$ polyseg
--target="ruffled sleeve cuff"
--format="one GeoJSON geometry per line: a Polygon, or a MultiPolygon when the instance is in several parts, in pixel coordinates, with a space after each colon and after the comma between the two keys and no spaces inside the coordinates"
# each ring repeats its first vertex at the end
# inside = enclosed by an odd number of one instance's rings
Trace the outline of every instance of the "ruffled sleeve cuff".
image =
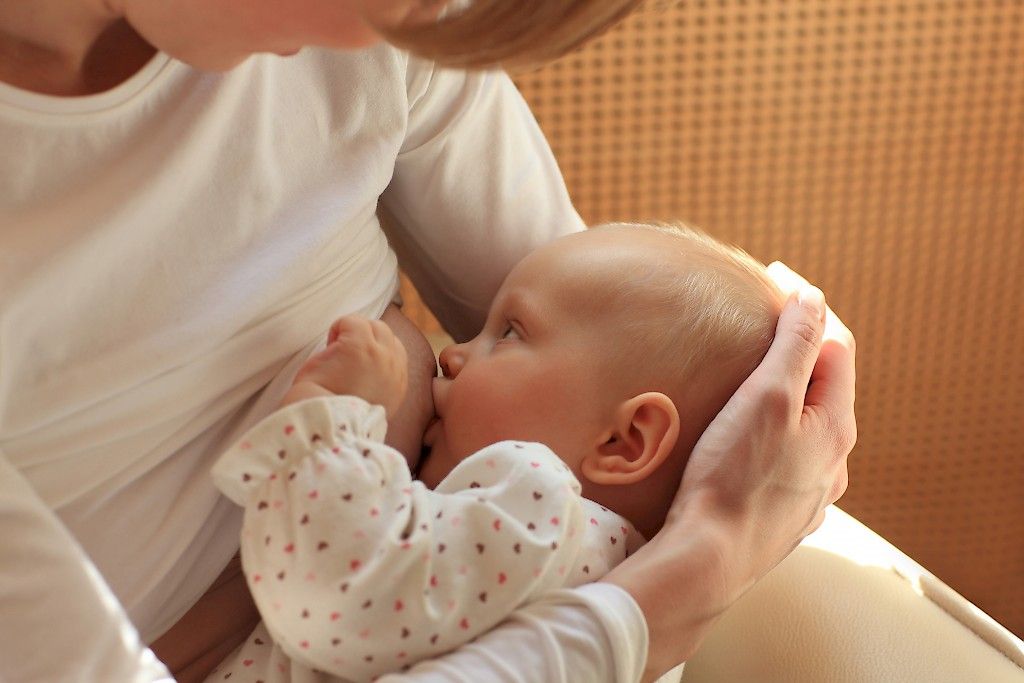
{"type": "Polygon", "coordinates": [[[216,486],[236,504],[244,506],[250,495],[263,481],[281,476],[302,459],[319,450],[338,452],[344,447],[359,450],[371,448],[369,444],[382,442],[387,432],[386,414],[382,407],[353,396],[334,396],[313,398],[288,405],[266,417],[248,431],[217,461],[211,472],[216,486]]]}

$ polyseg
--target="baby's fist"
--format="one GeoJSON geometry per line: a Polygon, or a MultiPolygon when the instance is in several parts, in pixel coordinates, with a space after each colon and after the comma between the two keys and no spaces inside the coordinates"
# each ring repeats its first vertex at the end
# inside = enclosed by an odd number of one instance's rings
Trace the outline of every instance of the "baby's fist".
{"type": "Polygon", "coordinates": [[[331,327],[326,348],[308,359],[297,374],[294,387],[311,384],[332,393],[358,396],[370,403],[382,405],[390,418],[403,401],[407,386],[407,361],[405,348],[384,322],[353,316],[337,319],[331,327]]]}

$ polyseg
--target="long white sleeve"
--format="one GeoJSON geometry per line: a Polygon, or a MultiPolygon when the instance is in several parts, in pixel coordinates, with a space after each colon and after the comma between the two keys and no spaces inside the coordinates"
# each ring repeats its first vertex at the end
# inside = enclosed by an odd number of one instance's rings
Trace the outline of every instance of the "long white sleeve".
{"type": "Polygon", "coordinates": [[[140,641],[135,630],[97,570],[49,508],[42,503],[18,471],[0,453],[0,533],[5,547],[18,552],[0,552],[0,678],[7,683],[119,681],[128,683],[170,680],[169,672],[140,641]]]}
{"type": "Polygon", "coordinates": [[[503,624],[445,657],[423,662],[404,674],[387,676],[377,679],[379,683],[532,683],[577,683],[584,680],[590,683],[632,683],[641,679],[646,662],[648,635],[642,612],[626,592],[611,584],[595,583],[576,588],[552,591],[536,602],[517,611],[503,624]]]}
{"type": "Polygon", "coordinates": [[[411,57],[407,73],[409,111],[406,136],[396,160],[394,177],[382,197],[383,207],[391,219],[389,236],[403,266],[434,313],[456,339],[469,338],[480,328],[490,302],[509,270],[528,252],[558,236],[582,229],[584,224],[573,207],[554,156],[530,110],[505,72],[467,72],[441,68],[411,57]]]}

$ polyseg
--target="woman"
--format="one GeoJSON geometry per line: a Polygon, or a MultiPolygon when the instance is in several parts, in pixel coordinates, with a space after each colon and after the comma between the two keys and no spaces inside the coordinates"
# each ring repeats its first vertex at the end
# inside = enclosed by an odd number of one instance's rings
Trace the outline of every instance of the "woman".
{"type": "MultiPolygon", "coordinates": [[[[214,492],[207,470],[221,449],[274,405],[297,367],[318,346],[325,322],[347,312],[384,318],[406,345],[416,374],[393,443],[413,459],[431,407],[414,388],[434,372],[429,350],[393,306],[397,265],[376,219],[378,207],[395,217],[394,245],[427,300],[455,336],[470,337],[504,275],[526,250],[580,226],[548,147],[513,86],[504,75],[443,69],[379,42],[383,38],[453,64],[509,63],[556,56],[620,17],[635,1],[482,0],[434,25],[444,3],[403,0],[7,0],[0,9],[0,316],[0,498],[2,506],[0,665],[7,680],[147,680],[164,674],[131,626],[184,681],[200,677],[247,634],[256,617],[231,559],[237,548],[239,512],[214,492]]],[[[845,460],[854,440],[852,338],[832,314],[828,344],[820,344],[826,311],[821,293],[789,274],[800,294],[786,307],[770,355],[701,438],[665,530],[599,584],[554,594],[468,647],[408,672],[409,681],[463,676],[466,680],[616,680],[650,678],[689,656],[715,618],[820,523],[823,508],[846,489],[845,460]]]]}

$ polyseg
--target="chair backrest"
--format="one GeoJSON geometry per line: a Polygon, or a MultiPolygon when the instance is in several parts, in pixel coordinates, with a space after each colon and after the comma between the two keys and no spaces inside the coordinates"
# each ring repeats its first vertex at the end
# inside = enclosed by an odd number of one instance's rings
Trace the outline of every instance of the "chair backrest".
{"type": "Polygon", "coordinates": [[[561,62],[515,77],[554,147],[576,203],[589,224],[616,219],[685,219],[740,245],[762,260],[783,260],[819,285],[857,336],[859,443],[851,459],[851,485],[840,505],[1018,634],[1024,634],[1024,312],[1024,8],[1018,2],[922,3],[882,0],[820,0],[816,2],[702,0],[640,11],[622,27],[561,62]]]}

